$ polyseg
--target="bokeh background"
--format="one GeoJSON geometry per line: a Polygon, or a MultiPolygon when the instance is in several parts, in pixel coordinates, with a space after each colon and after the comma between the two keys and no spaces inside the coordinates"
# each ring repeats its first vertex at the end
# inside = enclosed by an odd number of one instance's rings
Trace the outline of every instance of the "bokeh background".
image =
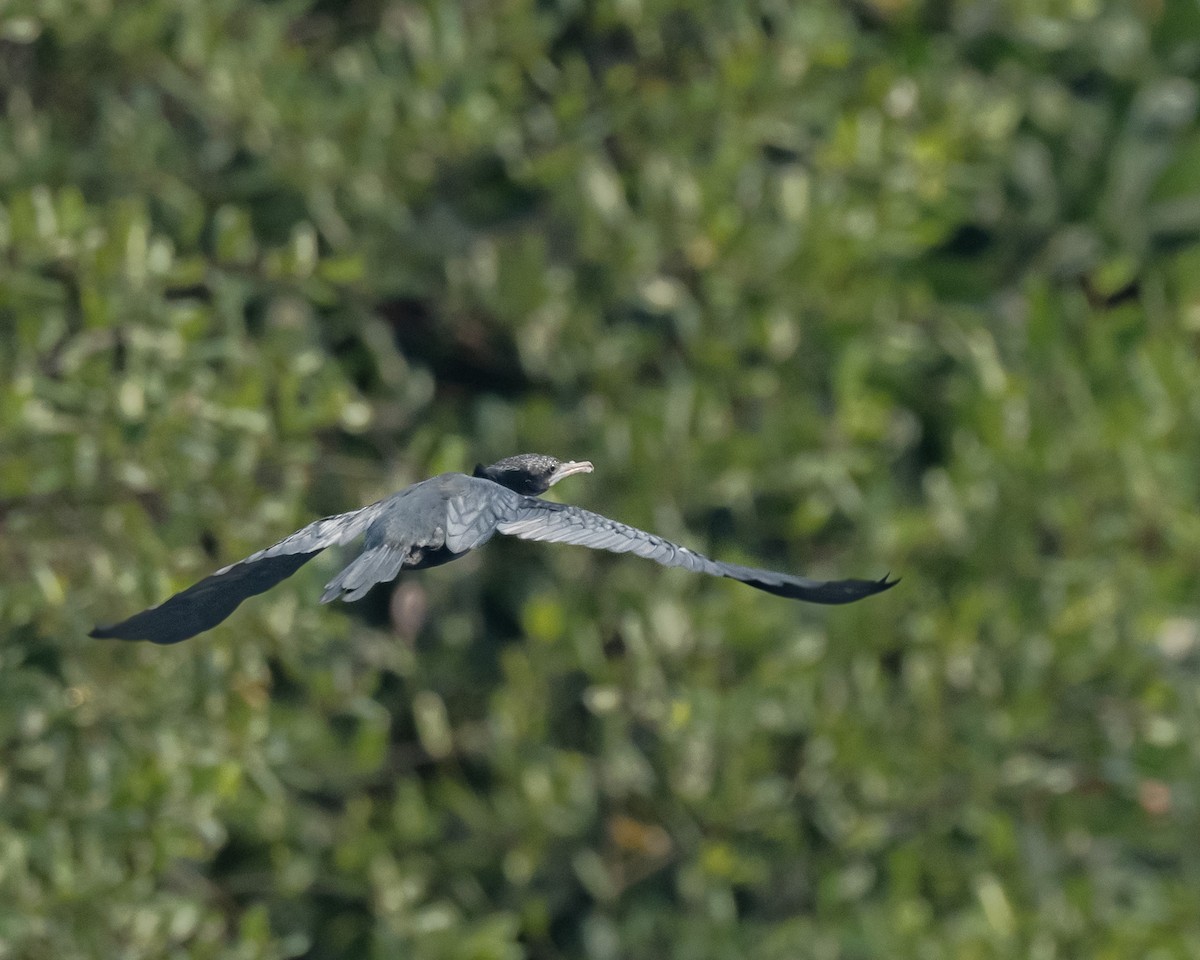
{"type": "Polygon", "coordinates": [[[0,958],[408,958],[438,960],[685,958],[1198,958],[1200,951],[1200,6],[1190,0],[863,0],[706,4],[684,0],[276,0],[16,0],[0,17],[0,958]],[[825,576],[903,576],[893,592],[838,610],[790,603],[732,584],[573,548],[498,541],[460,563],[405,578],[352,607],[314,602],[339,559],[327,555],[208,634],[173,648],[87,640],[91,625],[122,618],[319,516],[351,509],[428,475],[528,450],[597,462],[554,494],[725,558],[825,576]]]}

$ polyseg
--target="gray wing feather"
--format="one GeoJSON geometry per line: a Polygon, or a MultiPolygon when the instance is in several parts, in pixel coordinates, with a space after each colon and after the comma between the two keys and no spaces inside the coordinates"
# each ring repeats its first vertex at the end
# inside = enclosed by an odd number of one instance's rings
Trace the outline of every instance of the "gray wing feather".
{"type": "Polygon", "coordinates": [[[327,547],[346,543],[363,533],[379,515],[382,501],[359,510],[318,520],[272,545],[220,570],[156,606],[107,628],[97,628],[90,633],[92,637],[150,641],[161,644],[176,643],[209,629],[223,621],[245,600],[269,589],[293,574],[305,563],[327,547]]]}
{"type": "Polygon", "coordinates": [[[506,499],[495,529],[500,533],[528,540],[567,543],[618,553],[632,553],[666,566],[738,580],[751,586],[780,596],[824,604],[848,603],[887,589],[897,583],[886,576],[877,581],[859,580],[819,581],[778,572],[719,562],[653,534],[577,507],[512,494],[512,499],[506,499]]]}
{"type": "Polygon", "coordinates": [[[315,553],[334,545],[342,545],[358,537],[377,519],[385,501],[382,500],[357,510],[316,520],[298,531],[234,564],[217,571],[217,576],[237,566],[256,562],[260,560],[286,554],[315,553]]]}
{"type": "Polygon", "coordinates": [[[521,498],[510,490],[487,480],[471,478],[472,482],[466,493],[447,499],[444,535],[444,546],[452,552],[459,554],[481,546],[489,540],[496,531],[496,523],[511,511],[521,498]]]}

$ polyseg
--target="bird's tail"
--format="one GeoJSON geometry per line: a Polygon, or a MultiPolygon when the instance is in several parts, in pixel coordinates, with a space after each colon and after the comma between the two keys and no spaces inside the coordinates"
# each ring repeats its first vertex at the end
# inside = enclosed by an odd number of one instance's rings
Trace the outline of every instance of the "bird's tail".
{"type": "Polygon", "coordinates": [[[407,548],[388,544],[379,544],[363,551],[327,585],[321,599],[321,603],[327,603],[335,599],[351,602],[361,599],[377,583],[392,581],[397,576],[409,552],[407,548]]]}

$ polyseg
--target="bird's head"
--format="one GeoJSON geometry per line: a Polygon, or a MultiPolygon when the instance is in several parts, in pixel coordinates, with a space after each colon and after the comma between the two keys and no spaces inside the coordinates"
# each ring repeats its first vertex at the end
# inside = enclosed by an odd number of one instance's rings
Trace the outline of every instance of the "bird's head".
{"type": "Polygon", "coordinates": [[[561,461],[551,456],[540,454],[522,454],[502,459],[489,466],[476,465],[473,476],[487,479],[523,495],[536,496],[545,492],[557,482],[570,475],[593,472],[593,464],[588,461],[561,461]]]}

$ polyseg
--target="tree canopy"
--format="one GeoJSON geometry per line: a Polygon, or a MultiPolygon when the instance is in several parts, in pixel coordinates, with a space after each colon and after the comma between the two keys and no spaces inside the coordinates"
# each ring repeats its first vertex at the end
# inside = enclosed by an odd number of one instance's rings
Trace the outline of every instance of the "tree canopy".
{"type": "Polygon", "coordinates": [[[1200,7],[1191,2],[828,0],[705,4],[687,0],[138,0],[19,0],[0,9],[0,724],[0,960],[112,958],[513,960],[1188,957],[1200,956],[1200,125],[1200,7]],[[210,632],[173,648],[87,639],[90,627],[125,617],[318,517],[353,509],[416,480],[528,450],[595,461],[596,471],[556,486],[555,495],[727,560],[828,578],[902,576],[896,589],[846,608],[812,608],[711,579],[566,546],[502,542],[346,605],[316,604],[337,558],[320,558],[210,632]]]}

